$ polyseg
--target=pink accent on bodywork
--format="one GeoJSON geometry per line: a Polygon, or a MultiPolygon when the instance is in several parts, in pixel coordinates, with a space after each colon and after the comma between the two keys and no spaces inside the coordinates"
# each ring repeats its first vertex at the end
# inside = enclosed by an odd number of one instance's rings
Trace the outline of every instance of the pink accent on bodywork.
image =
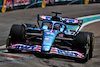
{"type": "Polygon", "coordinates": [[[83,57],[85,56],[81,53],[77,51],[74,51],[78,53],[79,57],[83,57]]]}
{"type": "Polygon", "coordinates": [[[43,47],[39,45],[32,50],[37,51],[41,52],[41,47],[43,47]]]}
{"type": "Polygon", "coordinates": [[[54,47],[52,47],[50,53],[57,53],[57,49],[54,47]]]}
{"type": "Polygon", "coordinates": [[[11,46],[8,47],[11,48],[15,48],[16,45],[22,45],[20,44],[14,44],[11,46]]]}
{"type": "Polygon", "coordinates": [[[77,24],[79,20],[67,18],[62,18],[63,21],[67,19],[66,23],[70,23],[69,20],[73,20],[75,21],[71,23],[76,23],[77,24]]]}
{"type": "Polygon", "coordinates": [[[45,20],[43,19],[46,19],[46,16],[42,15],[41,18],[41,19],[45,20]]]}
{"type": "Polygon", "coordinates": [[[77,19],[75,23],[78,23],[79,19],[78,21],[77,19]]]}
{"type": "MultiPolygon", "coordinates": [[[[41,50],[42,46],[38,45],[34,45],[37,47],[34,47],[33,51],[37,51],[41,52],[41,50]]],[[[58,54],[57,49],[59,49],[55,47],[51,47],[50,53],[53,53],[58,54]]],[[[71,51],[78,54],[79,55],[76,57],[80,57],[81,58],[85,56],[81,53],[77,51],[71,51]]],[[[16,47],[14,46],[20,45],[20,46],[24,44],[14,44],[11,46],[8,47],[14,49],[16,47]]]]}
{"type": "Polygon", "coordinates": [[[29,42],[29,40],[26,40],[26,42],[29,42]]]}
{"type": "Polygon", "coordinates": [[[40,17],[41,20],[46,20],[44,19],[50,20],[51,17],[52,19],[52,16],[48,16],[42,15],[40,17]]]}

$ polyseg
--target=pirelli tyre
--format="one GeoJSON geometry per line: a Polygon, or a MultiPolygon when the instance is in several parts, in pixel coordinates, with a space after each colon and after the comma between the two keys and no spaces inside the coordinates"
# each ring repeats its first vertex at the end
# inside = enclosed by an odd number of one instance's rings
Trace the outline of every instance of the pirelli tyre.
{"type": "Polygon", "coordinates": [[[24,26],[15,24],[13,25],[12,25],[9,36],[11,36],[11,41],[14,43],[24,42],[25,40],[25,30],[24,26]]]}
{"type": "Polygon", "coordinates": [[[91,59],[93,55],[93,51],[94,45],[94,34],[93,33],[89,33],[90,37],[90,52],[89,50],[90,53],[89,58],[91,59]]]}
{"type": "MultiPolygon", "coordinates": [[[[10,46],[11,44],[10,43],[14,44],[17,43],[24,43],[25,41],[25,30],[24,26],[15,24],[13,25],[12,25],[9,36],[7,40],[7,41],[6,45],[7,43],[6,47],[10,46]]],[[[19,52],[21,51],[11,49],[7,49],[9,53],[10,52],[19,52]]]]}
{"type": "MultiPolygon", "coordinates": [[[[89,47],[90,45],[89,55],[89,59],[91,59],[93,55],[94,42],[94,34],[90,32],[85,32],[84,33],[88,34],[89,34],[90,38],[89,47]]],[[[83,33],[83,32],[80,32],[82,33],[83,33]]]]}
{"type": "Polygon", "coordinates": [[[89,34],[84,32],[80,32],[76,37],[75,39],[75,43],[74,48],[75,48],[80,52],[84,54],[84,58],[76,59],[74,60],[77,62],[85,63],[86,62],[89,60],[89,54],[90,56],[89,52],[90,48],[90,43],[89,45],[90,41],[90,35],[89,34]]]}
{"type": "Polygon", "coordinates": [[[90,35],[90,41],[89,45],[90,45],[89,55],[89,59],[91,59],[93,55],[94,42],[94,34],[90,32],[84,32],[90,35]]]}

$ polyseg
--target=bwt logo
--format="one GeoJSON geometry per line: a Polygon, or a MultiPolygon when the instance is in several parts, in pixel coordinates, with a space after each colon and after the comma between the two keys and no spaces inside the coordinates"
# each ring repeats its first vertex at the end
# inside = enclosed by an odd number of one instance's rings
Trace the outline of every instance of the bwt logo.
{"type": "Polygon", "coordinates": [[[57,49],[57,52],[61,54],[64,54],[70,56],[68,55],[73,56],[78,56],[78,53],[73,53],[75,52],[68,51],[57,49]]]}
{"type": "Polygon", "coordinates": [[[18,49],[23,49],[21,50],[25,49],[29,49],[33,50],[36,46],[32,46],[22,45],[16,45],[15,48],[18,49]]]}

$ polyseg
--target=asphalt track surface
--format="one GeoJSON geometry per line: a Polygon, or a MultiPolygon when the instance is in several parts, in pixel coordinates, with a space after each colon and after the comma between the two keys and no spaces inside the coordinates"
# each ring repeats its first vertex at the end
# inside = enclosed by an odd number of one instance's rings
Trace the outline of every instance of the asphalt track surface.
{"type": "MultiPolygon", "coordinates": [[[[52,6],[44,8],[45,9],[39,8],[34,8],[30,9],[20,10],[9,11],[5,13],[0,13],[0,45],[1,45],[5,44],[7,36],[8,36],[12,23],[13,24],[30,23],[36,24],[36,18],[37,14],[41,14],[54,15],[50,13],[53,11],[55,11],[63,13],[59,16],[68,17],[75,18],[89,15],[100,14],[100,4],[91,4],[89,5],[72,5],[68,6],[64,5],[60,6],[53,6],[52,8],[52,6]]],[[[77,63],[72,60],[63,58],[62,57],[58,58],[48,58],[50,59],[45,58],[35,57],[30,59],[22,60],[13,61],[5,60],[1,58],[0,59],[0,67],[100,67],[100,30],[99,32],[100,28],[100,22],[95,22],[97,23],[93,23],[84,27],[83,31],[93,32],[95,35],[95,40],[94,44],[95,43],[94,47],[93,58],[86,63],[77,63]]]]}

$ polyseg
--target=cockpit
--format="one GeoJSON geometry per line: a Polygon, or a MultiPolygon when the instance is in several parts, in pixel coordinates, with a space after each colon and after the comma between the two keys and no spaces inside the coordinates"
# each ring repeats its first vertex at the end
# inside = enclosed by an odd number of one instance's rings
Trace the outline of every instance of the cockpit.
{"type": "Polygon", "coordinates": [[[57,23],[53,23],[53,21],[51,22],[46,22],[42,23],[41,29],[42,28],[44,30],[54,30],[61,31],[65,31],[66,29],[66,25],[59,23],[61,22],[57,23]]]}

